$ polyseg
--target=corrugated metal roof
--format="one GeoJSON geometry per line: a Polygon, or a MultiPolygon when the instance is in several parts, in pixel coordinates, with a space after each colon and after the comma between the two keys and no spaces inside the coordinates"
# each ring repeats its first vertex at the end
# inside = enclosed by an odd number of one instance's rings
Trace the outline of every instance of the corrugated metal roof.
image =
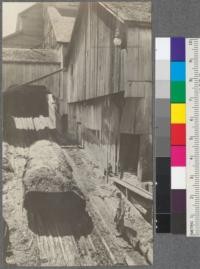
{"type": "Polygon", "coordinates": [[[98,2],[111,13],[118,18],[123,21],[130,21],[141,22],[150,23],[151,21],[151,1],[134,1],[128,2],[122,1],[124,2],[98,2]]]}
{"type": "Polygon", "coordinates": [[[22,62],[49,63],[60,63],[60,58],[58,54],[55,50],[47,49],[28,49],[10,48],[3,48],[2,51],[2,56],[3,62],[22,62]]]}
{"type": "Polygon", "coordinates": [[[58,42],[66,43],[70,42],[73,29],[75,21],[75,18],[73,17],[69,17],[61,16],[57,9],[51,6],[52,7],[48,7],[48,13],[55,35],[57,43],[58,42]]]}

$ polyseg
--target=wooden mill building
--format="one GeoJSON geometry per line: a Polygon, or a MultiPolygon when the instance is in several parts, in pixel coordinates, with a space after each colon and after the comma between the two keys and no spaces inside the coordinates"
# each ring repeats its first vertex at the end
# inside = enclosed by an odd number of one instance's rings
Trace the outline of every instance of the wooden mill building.
{"type": "MultiPolygon", "coordinates": [[[[64,79],[66,76],[64,68],[65,57],[68,49],[79,6],[79,2],[40,2],[31,6],[18,14],[15,32],[3,38],[2,43],[3,49],[2,53],[3,65],[3,71],[2,88],[4,92],[11,86],[24,84],[33,80],[32,85],[45,86],[53,95],[57,105],[57,126],[60,132],[62,129],[61,123],[67,112],[67,102],[62,98],[63,94],[63,88],[65,88],[65,81],[64,79]]],[[[62,125],[66,129],[65,124],[62,125]]]]}
{"type": "Polygon", "coordinates": [[[150,1],[134,2],[83,2],[78,9],[78,2],[48,3],[38,3],[19,14],[15,33],[3,39],[3,87],[5,91],[11,85],[24,83],[33,80],[35,85],[44,85],[49,88],[57,102],[57,112],[62,121],[64,136],[69,139],[83,145],[93,154],[100,167],[107,172],[109,168],[113,173],[120,174],[126,173],[134,174],[142,182],[152,181],[152,70],[151,47],[151,18],[150,1]],[[45,79],[35,80],[49,73],[45,79]],[[9,74],[15,73],[14,77],[9,74]]]}
{"type": "Polygon", "coordinates": [[[79,12],[72,35],[71,41],[66,60],[67,76],[67,83],[66,92],[68,103],[68,133],[72,138],[76,137],[79,142],[83,141],[85,147],[88,147],[98,160],[103,169],[112,169],[113,173],[124,172],[129,172],[135,174],[141,181],[152,181],[152,176],[151,169],[152,165],[151,161],[152,157],[152,124],[151,120],[152,102],[152,76],[151,41],[150,2],[100,2],[98,3],[82,3],[79,12]]]}

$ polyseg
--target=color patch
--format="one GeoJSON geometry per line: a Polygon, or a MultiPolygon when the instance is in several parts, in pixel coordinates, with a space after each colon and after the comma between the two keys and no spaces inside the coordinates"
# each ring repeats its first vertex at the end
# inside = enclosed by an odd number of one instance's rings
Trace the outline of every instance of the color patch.
{"type": "Polygon", "coordinates": [[[156,60],[165,60],[170,61],[170,38],[156,38],[155,46],[156,50],[156,60]]]}
{"type": "Polygon", "coordinates": [[[170,231],[170,179],[170,158],[163,157],[161,158],[156,158],[156,183],[157,181],[156,188],[156,218],[156,231],[159,233],[169,233],[170,231]]]}
{"type": "Polygon", "coordinates": [[[186,147],[184,146],[172,146],[171,149],[171,166],[186,166],[186,147]]]}
{"type": "Polygon", "coordinates": [[[171,223],[171,231],[175,234],[185,234],[186,232],[186,211],[182,213],[173,213],[171,214],[171,218],[173,221],[171,223]]]}
{"type": "Polygon", "coordinates": [[[171,62],[171,81],[185,81],[186,75],[185,66],[185,62],[171,62]]]}
{"type": "Polygon", "coordinates": [[[172,190],[171,192],[171,196],[172,212],[175,213],[182,213],[186,212],[186,190],[172,190]]]}
{"type": "Polygon", "coordinates": [[[156,215],[157,223],[156,232],[170,232],[170,185],[170,142],[170,38],[156,38],[155,45],[155,54],[156,58],[155,69],[155,122],[156,126],[155,135],[155,141],[156,169],[156,215]]]}
{"type": "Polygon", "coordinates": [[[171,122],[172,124],[181,123],[186,123],[186,105],[184,104],[171,104],[171,122]]]}
{"type": "Polygon", "coordinates": [[[185,61],[185,38],[183,37],[175,37],[171,38],[171,61],[185,61]]]}
{"type": "Polygon", "coordinates": [[[186,86],[185,79],[186,81],[185,44],[185,38],[181,37],[173,37],[170,42],[171,46],[171,54],[170,77],[170,91],[171,113],[171,139],[170,137],[171,145],[171,233],[182,233],[186,228],[179,225],[186,223],[182,219],[186,212],[186,197],[185,193],[186,185],[186,103],[186,86]]]}
{"type": "Polygon", "coordinates": [[[185,145],[186,143],[186,125],[184,124],[171,124],[171,145],[185,145]]]}
{"type": "Polygon", "coordinates": [[[186,167],[171,167],[171,189],[185,189],[186,187],[186,167]]]}
{"type": "Polygon", "coordinates": [[[185,81],[172,81],[171,84],[171,102],[174,103],[185,103],[186,97],[185,85],[185,81]]]}
{"type": "Polygon", "coordinates": [[[170,100],[168,99],[156,99],[155,106],[156,119],[157,118],[161,118],[162,116],[162,118],[167,117],[169,118],[169,123],[170,121],[170,100]]]}
{"type": "Polygon", "coordinates": [[[170,141],[169,137],[157,137],[156,142],[156,156],[159,157],[170,157],[170,141]]]}
{"type": "MultiPolygon", "coordinates": [[[[163,137],[168,137],[169,139],[170,135],[170,118],[164,117],[159,117],[158,119],[157,117],[156,125],[156,129],[155,134],[156,132],[156,137],[160,136],[163,137]]],[[[170,138],[169,141],[170,143],[170,138]]]]}
{"type": "Polygon", "coordinates": [[[170,81],[160,80],[161,81],[156,81],[155,84],[155,97],[161,99],[170,99],[170,81]]]}
{"type": "Polygon", "coordinates": [[[171,225],[170,221],[171,215],[170,213],[165,213],[167,214],[157,214],[156,223],[156,232],[159,233],[170,233],[170,223],[171,225]]]}
{"type": "Polygon", "coordinates": [[[170,80],[170,63],[169,61],[159,60],[160,61],[156,61],[156,69],[155,67],[156,80],[170,80]]]}

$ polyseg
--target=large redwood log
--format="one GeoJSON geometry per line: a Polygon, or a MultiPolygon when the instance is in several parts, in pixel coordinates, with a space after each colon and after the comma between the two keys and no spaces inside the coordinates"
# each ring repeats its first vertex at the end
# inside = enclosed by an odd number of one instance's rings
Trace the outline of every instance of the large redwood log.
{"type": "Polygon", "coordinates": [[[64,198],[65,203],[70,203],[72,207],[75,205],[82,207],[85,207],[85,198],[83,194],[77,185],[73,177],[73,173],[72,168],[67,160],[66,156],[63,151],[59,145],[53,142],[45,140],[41,140],[33,144],[30,148],[29,157],[26,164],[25,171],[23,176],[24,194],[24,204],[25,208],[36,205],[36,203],[41,207],[53,206],[59,204],[57,200],[60,199],[60,204],[63,203],[63,193],[66,193],[65,200],[64,198]],[[58,198],[55,201],[55,197],[50,205],[52,194],[59,194],[53,196],[58,198]],[[40,203],[36,202],[39,198],[40,203]],[[48,193],[51,194],[48,197],[48,193]]]}

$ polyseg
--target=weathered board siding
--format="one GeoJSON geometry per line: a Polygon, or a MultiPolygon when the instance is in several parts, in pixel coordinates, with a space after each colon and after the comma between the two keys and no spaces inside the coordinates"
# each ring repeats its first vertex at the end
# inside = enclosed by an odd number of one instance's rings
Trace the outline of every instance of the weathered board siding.
{"type": "Polygon", "coordinates": [[[149,94],[152,90],[152,61],[151,42],[152,36],[150,28],[139,27],[128,27],[127,32],[127,55],[125,55],[126,59],[125,81],[126,85],[125,90],[125,97],[144,97],[149,94]]]}
{"type": "MultiPolygon", "coordinates": [[[[3,63],[2,74],[2,87],[3,91],[6,90],[9,86],[18,84],[19,85],[35,79],[47,74],[48,74],[59,69],[60,65],[59,64],[41,63],[22,63],[16,62],[14,63],[10,62],[6,62],[8,63],[3,63]]],[[[60,78],[60,73],[57,73],[53,75],[39,81],[35,83],[32,84],[35,85],[43,85],[56,97],[60,96],[59,95],[61,85],[60,78]]]]}
{"type": "Polygon", "coordinates": [[[123,100],[123,96],[118,94],[112,96],[108,96],[90,101],[69,104],[68,109],[68,130],[71,139],[79,140],[80,130],[84,144],[92,153],[102,169],[106,169],[109,162],[112,166],[114,171],[117,171],[120,164],[119,160],[120,140],[120,134],[140,135],[139,154],[137,174],[139,179],[145,181],[151,180],[151,169],[152,165],[151,161],[152,157],[152,142],[150,122],[146,121],[146,115],[150,108],[143,103],[142,105],[145,111],[141,111],[141,103],[144,98],[127,98],[123,100]],[[141,122],[141,127],[137,125],[141,122]]]}
{"type": "Polygon", "coordinates": [[[118,145],[119,123],[120,116],[119,115],[119,109],[111,97],[100,98],[100,99],[93,102],[82,103],[77,103],[69,104],[68,123],[68,127],[70,138],[76,138],[78,141],[78,125],[82,132],[82,137],[86,146],[90,148],[95,155],[101,167],[106,169],[108,160],[115,168],[117,154],[116,153],[118,145]]]}
{"type": "MultiPolygon", "coordinates": [[[[120,164],[119,156],[120,148],[120,136],[128,134],[139,137],[139,147],[137,171],[137,175],[140,180],[147,181],[152,180],[152,82],[151,36],[151,30],[148,26],[132,23],[125,25],[120,24],[120,28],[124,34],[125,40],[125,44],[122,49],[114,47],[113,40],[115,29],[117,24],[113,17],[103,9],[99,9],[98,5],[92,2],[88,5],[85,5],[85,10],[80,14],[74,30],[68,56],[66,80],[66,92],[65,96],[68,101],[68,129],[70,137],[80,141],[80,132],[86,148],[89,148],[103,169],[107,169],[109,162],[112,166],[114,171],[117,171],[120,164]]],[[[137,154],[133,151],[133,157],[137,154]]]]}
{"type": "Polygon", "coordinates": [[[44,9],[43,13],[44,27],[44,31],[43,35],[44,33],[43,44],[43,48],[56,48],[56,47],[58,44],[56,40],[55,34],[53,28],[49,19],[47,9],[44,9]]]}
{"type": "Polygon", "coordinates": [[[67,73],[68,72],[64,71],[60,73],[61,78],[61,82],[63,86],[61,88],[60,86],[59,102],[59,112],[61,116],[64,115],[66,115],[68,111],[68,97],[66,89],[67,87],[67,73]]]}
{"type": "Polygon", "coordinates": [[[120,70],[120,50],[114,47],[113,40],[115,30],[112,25],[117,23],[113,21],[113,17],[109,14],[105,13],[106,11],[101,8],[95,3],[89,2],[81,14],[73,35],[71,49],[69,53],[68,76],[69,102],[75,102],[94,98],[118,92],[120,91],[118,80],[119,82],[120,70]]]}
{"type": "Polygon", "coordinates": [[[68,75],[69,102],[76,102],[90,99],[122,91],[125,91],[125,97],[145,97],[147,91],[151,90],[152,82],[152,66],[151,43],[151,30],[149,27],[134,25],[128,26],[120,25],[121,32],[126,31],[126,48],[122,49],[115,47],[113,43],[115,28],[117,24],[114,20],[111,15],[107,14],[105,10],[101,9],[94,3],[90,3],[87,9],[83,10],[75,29],[72,41],[71,49],[69,54],[68,75]]]}

